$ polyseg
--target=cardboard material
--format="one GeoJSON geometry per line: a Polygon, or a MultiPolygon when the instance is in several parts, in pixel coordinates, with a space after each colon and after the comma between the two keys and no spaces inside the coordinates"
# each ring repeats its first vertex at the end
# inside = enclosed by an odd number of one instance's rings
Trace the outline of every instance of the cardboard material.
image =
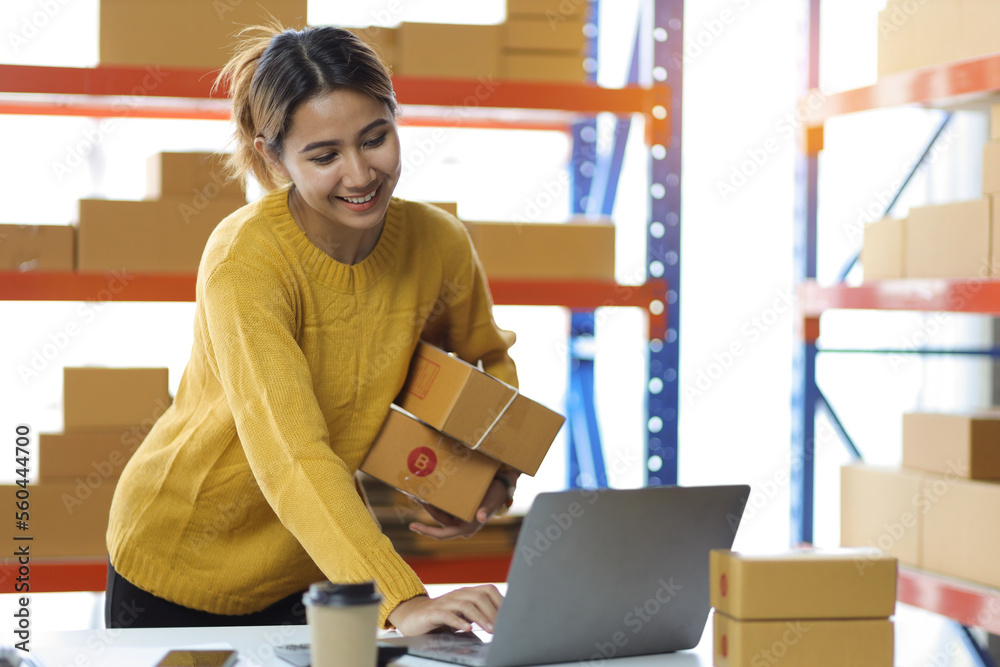
{"type": "Polygon", "coordinates": [[[79,204],[77,271],[126,270],[140,272],[195,273],[210,234],[223,218],[247,203],[243,197],[224,196],[208,199],[202,196],[172,196],[156,201],[137,201],[82,199],[79,204]]]}
{"type": "Polygon", "coordinates": [[[910,69],[914,66],[915,59],[913,54],[915,32],[913,23],[909,14],[904,11],[897,3],[890,2],[885,10],[879,12],[878,23],[878,58],[877,73],[879,77],[910,69]]]}
{"type": "Polygon", "coordinates": [[[990,137],[991,141],[995,141],[1000,140],[1000,104],[992,104],[990,110],[990,137]]]}
{"type": "Polygon", "coordinates": [[[865,547],[877,549],[887,556],[896,558],[903,564],[919,567],[921,562],[921,541],[924,515],[933,509],[933,504],[923,495],[924,474],[919,472],[862,465],[848,465],[841,468],[841,545],[847,547],[865,547]]]}
{"type": "Polygon", "coordinates": [[[615,228],[613,224],[467,222],[466,225],[486,273],[491,278],[536,279],[583,279],[614,280],[615,228]],[[552,248],[559,248],[561,252],[553,253],[552,248]]]}
{"type": "Polygon", "coordinates": [[[465,78],[500,76],[500,49],[502,29],[501,25],[466,25],[419,23],[404,23],[397,29],[394,72],[399,75],[418,77],[465,78]]]}
{"type": "Polygon", "coordinates": [[[964,37],[961,33],[962,23],[959,3],[952,0],[926,0],[916,6],[904,3],[900,7],[908,14],[913,25],[915,47],[912,52],[914,60],[913,67],[923,67],[955,61],[962,58],[964,37]]]}
{"type": "Polygon", "coordinates": [[[994,587],[1000,587],[1000,570],[997,566],[997,554],[1000,550],[1000,484],[995,482],[966,480],[951,476],[929,478],[925,493],[933,502],[933,510],[925,515],[922,542],[923,568],[932,571],[994,587]]]}
{"type": "Polygon", "coordinates": [[[581,18],[574,17],[560,21],[551,21],[541,16],[538,17],[510,17],[503,26],[503,49],[516,50],[569,52],[567,54],[581,55],[585,52],[587,41],[584,31],[585,21],[581,18]]]}
{"type": "Polygon", "coordinates": [[[64,429],[67,433],[82,431],[123,431],[135,426],[151,425],[170,405],[167,368],[132,368],[64,367],[64,429]]]}
{"type": "Polygon", "coordinates": [[[1000,50],[1000,35],[995,27],[1000,23],[1000,5],[993,0],[956,0],[961,12],[961,40],[959,45],[962,50],[960,55],[961,59],[994,53],[1000,50]]]}
{"type": "MultiPolygon", "coordinates": [[[[107,556],[106,536],[109,513],[115,485],[115,479],[109,479],[93,485],[85,481],[75,484],[29,484],[27,530],[16,530],[12,536],[32,536],[31,541],[12,541],[11,555],[18,546],[27,546],[31,558],[50,557],[107,556]]],[[[1,485],[0,490],[0,502],[13,510],[18,499],[17,492],[22,488],[16,485],[1,485]]]]}
{"type": "Polygon", "coordinates": [[[497,461],[467,447],[396,409],[392,409],[360,468],[364,472],[404,492],[466,521],[473,519],[500,465],[497,461]]]}
{"type": "Polygon", "coordinates": [[[532,51],[505,51],[501,59],[500,69],[503,79],[515,81],[543,81],[567,83],[582,83],[586,81],[583,56],[576,54],[553,53],[532,51]]]}
{"type": "Polygon", "coordinates": [[[1000,480],[1000,412],[975,414],[908,413],[903,415],[903,467],[973,479],[985,479],[1000,480]]]}
{"type": "Polygon", "coordinates": [[[72,271],[74,266],[75,244],[75,227],[62,225],[42,225],[36,226],[9,224],[0,224],[0,271],[72,271]]]}
{"type": "Polygon", "coordinates": [[[776,665],[783,667],[892,667],[894,655],[893,623],[889,619],[738,621],[716,611],[713,620],[714,666],[719,667],[757,667],[776,665]]]}
{"type": "Polygon", "coordinates": [[[963,202],[910,208],[905,235],[905,261],[907,278],[955,278],[986,277],[990,275],[991,259],[991,200],[987,197],[963,202]]]}
{"type": "Polygon", "coordinates": [[[147,199],[159,199],[165,195],[193,198],[199,197],[209,200],[221,197],[245,200],[245,194],[241,183],[229,180],[225,173],[224,163],[225,156],[213,153],[195,152],[161,152],[147,158],[147,199]]]}
{"type": "Polygon", "coordinates": [[[906,219],[895,219],[887,218],[865,226],[861,258],[865,280],[906,278],[905,256],[904,252],[905,242],[906,219]]]}
{"type": "MultiPolygon", "coordinates": [[[[150,65],[162,67],[221,68],[231,57],[236,32],[247,26],[265,24],[273,19],[287,28],[304,28],[307,20],[307,0],[274,0],[264,3],[230,0],[207,2],[201,0],[99,0],[99,63],[107,65],[150,65]]],[[[154,67],[143,86],[153,90],[168,74],[154,67]]]]}
{"type": "Polygon", "coordinates": [[[831,550],[801,549],[773,555],[747,555],[725,550],[713,550],[710,555],[711,605],[731,618],[743,620],[886,618],[894,614],[896,598],[897,560],[883,555],[876,549],[847,549],[831,550]]]}
{"type": "Polygon", "coordinates": [[[396,30],[392,28],[375,26],[360,28],[351,28],[350,31],[356,35],[372,48],[386,66],[393,68],[396,60],[395,52],[396,46],[396,30]]]}
{"type": "Polygon", "coordinates": [[[982,174],[983,182],[983,193],[987,195],[1000,193],[1000,141],[990,141],[984,145],[982,174]]]}
{"type": "Polygon", "coordinates": [[[542,17],[555,22],[572,18],[582,18],[587,16],[589,0],[507,0],[507,9],[508,19],[521,16],[542,17]]]}
{"type": "Polygon", "coordinates": [[[414,354],[406,383],[396,402],[404,409],[431,426],[486,455],[529,475],[535,474],[556,435],[565,420],[562,416],[519,394],[512,388],[462,360],[424,342],[420,342],[414,354]]]}
{"type": "Polygon", "coordinates": [[[83,433],[43,433],[39,435],[38,463],[39,484],[63,483],[75,483],[80,479],[87,481],[118,478],[123,468],[149,430],[138,425],[127,430],[118,430],[83,433]]]}

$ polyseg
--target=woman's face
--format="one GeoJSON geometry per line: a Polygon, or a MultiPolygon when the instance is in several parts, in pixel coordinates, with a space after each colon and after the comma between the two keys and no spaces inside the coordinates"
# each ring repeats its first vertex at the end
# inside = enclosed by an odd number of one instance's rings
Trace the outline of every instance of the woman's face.
{"type": "Polygon", "coordinates": [[[380,226],[401,172],[400,146],[395,119],[387,106],[369,95],[350,88],[342,88],[313,98],[300,105],[294,114],[280,163],[275,165],[294,185],[303,202],[307,205],[306,215],[317,215],[335,225],[360,231],[380,226]]]}

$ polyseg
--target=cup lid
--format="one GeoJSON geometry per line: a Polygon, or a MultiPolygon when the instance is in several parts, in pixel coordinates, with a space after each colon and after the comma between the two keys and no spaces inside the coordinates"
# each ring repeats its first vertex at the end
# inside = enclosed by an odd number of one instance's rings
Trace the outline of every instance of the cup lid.
{"type": "Polygon", "coordinates": [[[303,596],[303,604],[318,606],[349,606],[373,604],[378,604],[381,600],[380,594],[376,591],[374,582],[367,582],[352,584],[337,584],[326,581],[312,584],[309,589],[303,596]]]}

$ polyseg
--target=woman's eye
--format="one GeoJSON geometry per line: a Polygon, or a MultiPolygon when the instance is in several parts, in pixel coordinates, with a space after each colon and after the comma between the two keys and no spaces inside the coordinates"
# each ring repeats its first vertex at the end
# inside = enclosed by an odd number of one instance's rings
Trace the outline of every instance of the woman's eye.
{"type": "Polygon", "coordinates": [[[385,139],[386,134],[382,134],[373,138],[366,142],[365,146],[372,148],[377,147],[383,144],[385,139]]]}
{"type": "Polygon", "coordinates": [[[317,164],[323,165],[328,164],[336,158],[337,154],[335,153],[329,153],[313,158],[309,160],[317,164]]]}

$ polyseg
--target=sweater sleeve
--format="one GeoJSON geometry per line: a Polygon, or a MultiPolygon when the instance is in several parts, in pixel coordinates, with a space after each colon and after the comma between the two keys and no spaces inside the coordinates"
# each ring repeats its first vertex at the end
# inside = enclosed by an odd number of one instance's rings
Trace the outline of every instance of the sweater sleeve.
{"type": "Polygon", "coordinates": [[[420,581],[382,533],[355,488],[353,477],[345,462],[331,450],[327,425],[313,390],[307,361],[295,338],[294,293],[272,274],[232,260],[222,261],[206,279],[203,298],[211,351],[248,461],[262,493],[282,524],[292,533],[321,570],[331,581],[358,582],[374,579],[383,597],[378,623],[386,628],[388,614],[401,602],[426,592],[420,581]]]}

